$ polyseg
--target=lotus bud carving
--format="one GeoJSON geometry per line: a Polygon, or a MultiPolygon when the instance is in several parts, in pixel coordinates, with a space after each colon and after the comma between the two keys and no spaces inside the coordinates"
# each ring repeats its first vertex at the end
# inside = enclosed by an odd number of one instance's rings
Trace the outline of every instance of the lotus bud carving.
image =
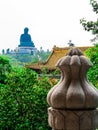
{"type": "Polygon", "coordinates": [[[59,60],[56,65],[61,71],[61,78],[57,85],[51,88],[47,96],[47,100],[49,105],[54,108],[59,109],[95,109],[98,105],[98,90],[88,81],[87,76],[87,72],[92,65],[92,64],[88,58],[83,55],[83,54],[78,48],[74,47],[72,48],[71,48],[65,56],[60,59],[59,60]]]}

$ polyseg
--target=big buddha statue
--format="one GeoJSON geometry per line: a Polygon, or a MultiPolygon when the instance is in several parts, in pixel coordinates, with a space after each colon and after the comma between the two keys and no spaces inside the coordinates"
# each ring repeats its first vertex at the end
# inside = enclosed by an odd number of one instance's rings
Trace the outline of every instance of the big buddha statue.
{"type": "Polygon", "coordinates": [[[26,27],[25,29],[24,27],[24,32],[25,33],[21,34],[20,39],[20,43],[19,47],[35,47],[35,46],[31,38],[31,36],[32,35],[28,34],[29,29],[26,27]]]}

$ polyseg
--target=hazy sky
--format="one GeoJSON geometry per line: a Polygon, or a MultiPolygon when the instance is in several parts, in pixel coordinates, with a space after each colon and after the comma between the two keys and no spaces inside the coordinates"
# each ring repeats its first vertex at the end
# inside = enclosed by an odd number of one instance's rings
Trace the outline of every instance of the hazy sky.
{"type": "Polygon", "coordinates": [[[29,34],[31,34],[32,40],[38,49],[42,46],[44,50],[48,49],[52,49],[54,45],[61,47],[69,46],[67,44],[69,40],[73,40],[71,41],[77,46],[83,46],[92,45],[89,40],[93,37],[92,36],[90,32],[85,32],[81,24],[80,23],[80,19],[84,17],[88,20],[95,20],[97,19],[97,15],[92,11],[92,7],[89,3],[90,0],[0,0],[0,52],[4,47],[4,49],[8,48],[15,49],[19,44],[19,40],[20,36],[23,32],[24,28],[27,27],[29,28],[29,34]]]}

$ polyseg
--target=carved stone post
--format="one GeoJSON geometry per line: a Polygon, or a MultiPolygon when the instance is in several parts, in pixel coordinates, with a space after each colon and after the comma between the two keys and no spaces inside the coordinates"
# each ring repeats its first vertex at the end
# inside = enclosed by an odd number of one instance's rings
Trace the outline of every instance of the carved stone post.
{"type": "Polygon", "coordinates": [[[47,96],[47,98],[48,104],[52,107],[48,108],[48,121],[53,130],[96,130],[94,129],[98,128],[98,109],[96,109],[98,106],[98,90],[93,86],[89,82],[86,76],[86,74],[88,70],[92,65],[92,64],[83,54],[78,48],[71,48],[65,57],[63,57],[58,61],[56,65],[61,71],[61,78],[58,84],[53,87],[49,92],[47,96]]]}

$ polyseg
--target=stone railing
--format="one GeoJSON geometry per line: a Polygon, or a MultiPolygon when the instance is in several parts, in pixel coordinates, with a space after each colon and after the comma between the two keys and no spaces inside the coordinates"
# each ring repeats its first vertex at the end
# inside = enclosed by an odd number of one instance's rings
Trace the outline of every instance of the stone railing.
{"type": "Polygon", "coordinates": [[[98,106],[98,90],[91,84],[89,82],[87,78],[86,74],[88,70],[92,65],[92,64],[83,54],[78,48],[74,48],[73,46],[68,52],[65,57],[63,57],[58,61],[56,65],[61,71],[61,79],[58,84],[53,87],[49,92],[47,96],[47,100],[49,105],[50,105],[50,108],[48,108],[48,122],[52,130],[96,130],[94,129],[98,128],[98,109],[96,109],[98,106]]]}

